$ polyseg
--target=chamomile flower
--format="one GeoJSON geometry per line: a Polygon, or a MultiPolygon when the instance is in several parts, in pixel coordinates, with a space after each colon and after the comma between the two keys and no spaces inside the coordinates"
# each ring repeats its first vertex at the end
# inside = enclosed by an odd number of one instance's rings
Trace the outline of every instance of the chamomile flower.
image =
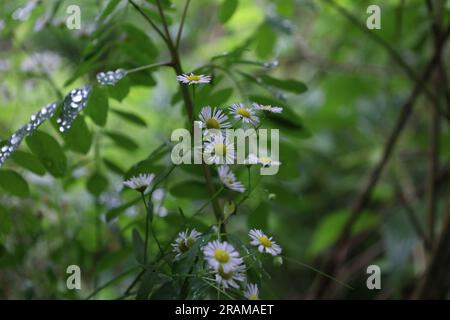
{"type": "Polygon", "coordinates": [[[221,165],[218,169],[219,178],[226,187],[237,192],[241,193],[245,192],[245,188],[243,184],[238,180],[237,181],[236,177],[229,167],[225,165],[221,165]]]}
{"type": "Polygon", "coordinates": [[[244,123],[250,123],[256,126],[259,122],[259,117],[255,115],[255,110],[251,107],[246,107],[243,103],[239,103],[237,104],[233,104],[230,108],[231,113],[233,114],[236,119],[240,120],[244,123]]]}
{"type": "Polygon", "coordinates": [[[265,156],[257,157],[256,155],[252,154],[251,153],[245,163],[248,164],[260,164],[265,168],[273,166],[277,166],[281,165],[281,162],[273,159],[271,157],[265,156]]]}
{"type": "Polygon", "coordinates": [[[205,142],[204,152],[205,160],[207,164],[233,164],[235,157],[234,143],[227,138],[220,134],[218,135],[214,135],[210,137],[210,141],[205,142]]]}
{"type": "Polygon", "coordinates": [[[143,193],[152,182],[155,176],[154,174],[141,174],[137,176],[135,176],[123,182],[124,185],[128,187],[136,190],[143,193]]]}
{"type": "Polygon", "coordinates": [[[245,281],[245,269],[246,269],[245,265],[241,264],[239,264],[231,270],[227,272],[224,272],[223,268],[220,266],[216,274],[215,275],[215,279],[218,285],[224,287],[222,288],[226,289],[230,287],[236,288],[240,288],[238,282],[242,282],[245,281]]]}
{"type": "Polygon", "coordinates": [[[211,76],[207,75],[196,75],[192,73],[188,74],[190,75],[185,74],[179,75],[177,76],[177,80],[182,83],[191,85],[192,84],[206,84],[211,82],[211,76]]]}
{"type": "Polygon", "coordinates": [[[276,113],[280,113],[284,110],[283,109],[282,107],[274,107],[270,105],[263,105],[255,103],[253,103],[253,107],[255,110],[268,111],[266,112],[276,113]]]}
{"type": "Polygon", "coordinates": [[[279,255],[282,251],[281,247],[274,241],[273,242],[272,237],[268,237],[260,230],[256,229],[252,229],[251,231],[250,229],[249,235],[252,240],[250,243],[251,244],[258,247],[259,252],[265,252],[275,256],[279,255]]]}
{"type": "Polygon", "coordinates": [[[189,250],[198,239],[201,235],[196,229],[192,229],[190,232],[187,228],[186,231],[180,232],[175,240],[176,241],[172,244],[173,250],[176,254],[175,258],[177,258],[189,250]]]}
{"type": "Polygon", "coordinates": [[[209,130],[216,129],[214,130],[219,130],[232,127],[228,121],[228,117],[224,114],[222,110],[214,108],[213,109],[209,106],[205,106],[207,107],[203,107],[199,115],[201,121],[201,125],[202,129],[205,129],[205,134],[207,134],[209,130]]]}
{"type": "Polygon", "coordinates": [[[233,246],[226,242],[221,242],[217,240],[214,240],[205,245],[202,249],[205,259],[209,263],[210,268],[217,272],[220,270],[224,275],[236,269],[236,267],[243,263],[243,260],[233,246]]]}
{"type": "Polygon", "coordinates": [[[246,298],[249,300],[259,300],[259,290],[257,285],[255,284],[248,284],[244,293],[245,298],[246,298]]]}

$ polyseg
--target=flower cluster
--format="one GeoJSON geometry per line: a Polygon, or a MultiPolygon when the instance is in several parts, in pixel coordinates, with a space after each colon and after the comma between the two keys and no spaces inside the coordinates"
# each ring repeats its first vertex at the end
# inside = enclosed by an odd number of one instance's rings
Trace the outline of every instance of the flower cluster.
{"type": "MultiPolygon", "coordinates": [[[[244,262],[245,257],[241,257],[239,252],[235,248],[235,247],[226,241],[212,240],[201,248],[208,269],[213,275],[215,281],[220,288],[225,290],[230,288],[239,289],[246,281],[246,272],[248,268],[244,262]]],[[[259,253],[268,253],[275,256],[279,255],[282,251],[280,246],[270,237],[267,236],[260,230],[253,229],[249,231],[250,244],[257,247],[259,253]]],[[[203,235],[194,229],[191,230],[187,229],[178,234],[172,245],[176,260],[180,259],[182,254],[190,250],[193,246],[203,235]]],[[[243,296],[250,300],[259,300],[259,290],[257,284],[247,283],[243,292],[243,296]]]]}
{"type": "MultiPolygon", "coordinates": [[[[236,177],[228,165],[234,163],[236,156],[234,142],[225,133],[227,128],[232,128],[230,118],[223,109],[209,106],[204,106],[201,110],[198,116],[199,121],[196,122],[203,131],[204,138],[205,142],[203,147],[206,163],[218,165],[218,175],[224,186],[234,191],[242,193],[245,192],[245,187],[236,177]]],[[[260,123],[258,112],[282,113],[283,108],[254,103],[250,106],[247,106],[243,103],[236,103],[229,106],[229,115],[239,124],[254,126],[255,130],[260,123]]],[[[177,80],[185,84],[190,84],[208,83],[212,80],[210,76],[191,74],[189,75],[184,74],[177,76],[177,80]]],[[[256,155],[250,154],[246,164],[250,165],[255,164],[260,164],[264,167],[282,164],[278,161],[272,160],[270,157],[262,156],[258,158],[256,155]]]]}

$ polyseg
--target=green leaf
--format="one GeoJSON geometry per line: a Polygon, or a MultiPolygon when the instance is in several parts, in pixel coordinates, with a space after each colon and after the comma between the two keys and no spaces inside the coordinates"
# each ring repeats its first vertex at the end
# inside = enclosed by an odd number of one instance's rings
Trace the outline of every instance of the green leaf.
{"type": "Polygon", "coordinates": [[[72,126],[69,131],[65,134],[63,136],[66,143],[67,147],[76,152],[84,154],[88,153],[92,144],[92,140],[93,138],[91,133],[82,115],[79,115],[75,120],[72,126]]]}
{"type": "Polygon", "coordinates": [[[185,181],[177,184],[170,189],[171,194],[176,197],[194,199],[207,199],[209,196],[206,188],[206,184],[198,181],[190,180],[189,181],[185,181]]]}
{"type": "Polygon", "coordinates": [[[113,140],[118,147],[128,150],[133,151],[139,148],[139,145],[130,138],[120,133],[108,131],[104,133],[106,135],[113,140]]]}
{"type": "Polygon", "coordinates": [[[137,293],[136,298],[138,300],[147,300],[149,295],[156,284],[160,282],[159,279],[159,273],[152,267],[148,267],[150,268],[147,268],[143,276],[143,278],[140,286],[137,293]]]}
{"type": "Polygon", "coordinates": [[[135,257],[138,263],[143,264],[144,264],[144,250],[145,252],[144,242],[141,237],[137,229],[133,227],[132,234],[132,238],[135,255],[135,257]]]}
{"type": "Polygon", "coordinates": [[[144,174],[151,173],[157,173],[161,172],[165,167],[156,163],[165,156],[170,150],[167,148],[159,148],[154,151],[145,159],[136,163],[127,171],[125,175],[125,179],[128,179],[134,176],[136,176],[142,173],[144,174]]]}
{"type": "Polygon", "coordinates": [[[268,24],[262,24],[258,30],[255,36],[256,53],[259,58],[268,58],[272,54],[277,38],[276,33],[272,30],[268,24]]]}
{"type": "Polygon", "coordinates": [[[106,167],[111,171],[117,174],[122,176],[125,174],[125,170],[123,170],[120,166],[116,164],[112,161],[106,158],[103,158],[103,161],[106,167]]]}
{"type": "Polygon", "coordinates": [[[117,6],[121,1],[122,0],[110,0],[103,11],[101,13],[99,17],[99,21],[103,21],[104,20],[115,10],[117,6]]]}
{"type": "Polygon", "coordinates": [[[42,131],[36,131],[30,136],[26,137],[26,142],[32,153],[36,155],[40,160],[44,166],[53,176],[57,177],[61,177],[65,174],[67,166],[66,157],[62,149],[56,140],[50,135],[42,131]]]}
{"type": "MultiPolygon", "coordinates": [[[[311,244],[308,250],[308,253],[313,256],[317,254],[334,243],[337,239],[350,215],[349,210],[340,210],[327,215],[324,219],[322,219],[320,224],[315,233],[311,244]]],[[[377,224],[378,222],[378,218],[369,212],[363,212],[355,223],[352,228],[352,234],[356,234],[369,228],[377,224]]]]}
{"type": "Polygon", "coordinates": [[[38,157],[37,157],[33,154],[19,150],[16,150],[14,154],[12,155],[12,159],[15,163],[32,172],[36,174],[41,176],[45,174],[46,171],[45,168],[41,162],[38,157]]]}
{"type": "Polygon", "coordinates": [[[261,202],[261,204],[254,210],[250,214],[247,219],[247,226],[250,228],[255,228],[265,230],[267,229],[269,214],[269,208],[267,203],[263,202],[261,202]]]}
{"type": "Polygon", "coordinates": [[[21,175],[14,171],[5,169],[0,169],[0,185],[4,190],[13,195],[20,197],[25,197],[29,196],[29,187],[26,181],[21,175]]]}
{"type": "Polygon", "coordinates": [[[108,89],[103,87],[98,86],[94,86],[91,94],[89,98],[87,106],[85,112],[93,121],[93,122],[102,127],[106,125],[109,106],[108,97],[108,89]]]}
{"type": "Polygon", "coordinates": [[[229,21],[237,9],[239,2],[238,0],[224,0],[221,4],[219,10],[219,18],[220,22],[224,24],[228,21],[229,21]]]}
{"type": "Polygon", "coordinates": [[[304,83],[297,80],[291,79],[283,80],[271,77],[272,76],[266,75],[262,75],[260,78],[267,84],[269,85],[285,91],[293,92],[294,93],[299,94],[303,93],[307,91],[307,87],[304,83]]]}
{"type": "Polygon", "coordinates": [[[120,102],[129,94],[130,88],[130,78],[126,77],[120,80],[115,86],[108,86],[108,92],[110,97],[120,102]]]}
{"type": "Polygon", "coordinates": [[[147,125],[146,121],[141,118],[141,117],[137,115],[132,113],[119,110],[115,109],[111,109],[112,112],[116,114],[120,117],[126,120],[139,126],[146,127],[147,125]]]}
{"type": "Polygon", "coordinates": [[[144,65],[155,59],[158,55],[158,49],[151,39],[147,35],[145,32],[131,24],[126,23],[122,28],[126,33],[126,37],[120,48],[132,59],[133,63],[140,65],[144,65]]]}
{"type": "Polygon", "coordinates": [[[93,196],[97,197],[107,189],[109,184],[108,180],[105,176],[98,172],[95,172],[95,173],[91,175],[87,181],[87,186],[86,184],[87,189],[93,196]]]}
{"type": "Polygon", "coordinates": [[[2,236],[8,234],[12,226],[12,220],[10,214],[6,208],[1,205],[0,206],[0,240],[2,240],[2,236]]]}

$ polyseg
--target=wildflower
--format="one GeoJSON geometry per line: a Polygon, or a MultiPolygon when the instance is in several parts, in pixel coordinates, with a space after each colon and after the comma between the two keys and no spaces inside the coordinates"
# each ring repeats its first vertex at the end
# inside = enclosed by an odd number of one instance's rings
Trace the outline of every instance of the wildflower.
{"type": "Polygon", "coordinates": [[[220,135],[214,135],[210,137],[212,139],[205,143],[204,153],[206,157],[206,163],[210,164],[214,163],[215,164],[222,164],[226,163],[229,164],[234,162],[235,156],[234,143],[227,138],[220,135]]]}
{"type": "Polygon", "coordinates": [[[230,107],[230,111],[234,114],[236,119],[240,120],[244,123],[250,123],[255,125],[259,123],[259,117],[255,115],[255,113],[252,107],[247,107],[242,103],[238,103],[240,104],[234,104],[230,107]]]}
{"type": "Polygon", "coordinates": [[[143,193],[152,182],[155,176],[154,174],[140,174],[139,176],[135,176],[123,182],[124,185],[128,187],[136,190],[143,193]]]}
{"type": "Polygon", "coordinates": [[[182,83],[191,85],[192,84],[206,84],[211,82],[211,76],[207,75],[196,75],[192,73],[188,74],[190,75],[185,74],[179,75],[177,76],[177,80],[182,83]]]}
{"type": "Polygon", "coordinates": [[[257,285],[255,284],[248,284],[244,293],[244,296],[249,300],[259,300],[259,290],[257,285]]]}
{"type": "Polygon", "coordinates": [[[206,129],[205,134],[209,130],[213,129],[218,130],[231,127],[231,125],[228,121],[228,117],[221,110],[216,108],[212,109],[209,105],[205,107],[203,107],[199,115],[201,122],[201,127],[206,129]]]}
{"type": "Polygon", "coordinates": [[[264,252],[269,253],[274,256],[276,256],[280,254],[282,250],[280,246],[274,241],[273,242],[272,237],[268,237],[260,230],[256,229],[252,229],[249,233],[250,238],[252,239],[251,244],[258,247],[259,252],[264,252]]]}
{"type": "Polygon", "coordinates": [[[280,113],[284,110],[283,109],[282,107],[274,107],[270,105],[263,105],[255,103],[253,103],[253,108],[257,110],[265,111],[273,113],[280,113]]]}
{"type": "Polygon", "coordinates": [[[228,166],[224,165],[223,165],[218,168],[218,170],[219,178],[226,187],[237,192],[241,192],[241,193],[245,191],[245,188],[242,183],[238,180],[236,178],[234,174],[228,166]]]}
{"type": "Polygon", "coordinates": [[[246,161],[246,164],[260,164],[265,168],[273,166],[277,166],[281,165],[281,162],[273,159],[271,157],[265,156],[257,157],[256,155],[252,154],[251,153],[246,161]]]}
{"type": "Polygon", "coordinates": [[[173,250],[176,254],[175,258],[177,258],[189,250],[202,234],[197,231],[196,229],[193,229],[189,232],[187,228],[186,231],[180,232],[175,240],[176,241],[172,244],[173,250]]]}
{"type": "Polygon", "coordinates": [[[217,272],[221,272],[224,276],[237,268],[243,261],[239,256],[239,254],[234,247],[226,242],[222,242],[215,240],[210,242],[205,246],[202,249],[205,259],[208,263],[211,268],[217,272]]]}
{"type": "Polygon", "coordinates": [[[226,289],[230,287],[238,288],[239,286],[237,282],[241,282],[245,281],[245,265],[241,264],[240,264],[228,272],[224,272],[223,268],[221,267],[220,266],[215,276],[215,278],[218,285],[221,286],[226,289]]]}

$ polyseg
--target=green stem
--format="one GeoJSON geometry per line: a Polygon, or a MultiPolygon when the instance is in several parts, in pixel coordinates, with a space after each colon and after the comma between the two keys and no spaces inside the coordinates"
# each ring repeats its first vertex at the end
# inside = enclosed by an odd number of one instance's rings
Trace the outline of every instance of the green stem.
{"type": "Polygon", "coordinates": [[[289,261],[304,267],[313,271],[329,279],[330,279],[351,290],[354,290],[354,288],[347,284],[324,272],[317,269],[309,265],[302,262],[296,260],[292,258],[284,256],[282,256],[285,260],[289,261]]]}
{"type": "Polygon", "coordinates": [[[193,214],[191,218],[192,218],[201,213],[207,205],[215,199],[221,194],[224,189],[223,185],[211,198],[207,201],[193,214]]]}
{"type": "Polygon", "coordinates": [[[144,70],[149,69],[156,68],[162,66],[169,66],[173,63],[170,61],[166,61],[168,62],[162,62],[151,64],[146,65],[142,66],[127,70],[127,72],[128,74],[144,70]]]}
{"type": "Polygon", "coordinates": [[[149,216],[148,209],[145,198],[144,192],[141,192],[142,201],[143,201],[146,211],[146,218],[145,231],[144,258],[144,265],[147,265],[147,260],[148,242],[149,223],[149,216]]]}
{"type": "Polygon", "coordinates": [[[120,274],[107,282],[103,285],[98,288],[89,295],[86,299],[87,300],[91,299],[93,297],[99,293],[101,291],[107,287],[111,285],[117,281],[122,278],[139,268],[139,266],[136,266],[120,274]]]}

